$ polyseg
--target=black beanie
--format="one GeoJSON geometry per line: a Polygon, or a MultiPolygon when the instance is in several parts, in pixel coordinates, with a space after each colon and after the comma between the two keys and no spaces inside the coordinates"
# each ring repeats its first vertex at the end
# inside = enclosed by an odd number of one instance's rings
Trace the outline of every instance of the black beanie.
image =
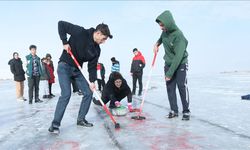
{"type": "Polygon", "coordinates": [[[115,62],[113,61],[116,61],[115,57],[113,57],[112,56],[111,61],[115,62]]]}
{"type": "Polygon", "coordinates": [[[139,49],[135,48],[134,47],[133,52],[138,51],[138,50],[139,49]]]}

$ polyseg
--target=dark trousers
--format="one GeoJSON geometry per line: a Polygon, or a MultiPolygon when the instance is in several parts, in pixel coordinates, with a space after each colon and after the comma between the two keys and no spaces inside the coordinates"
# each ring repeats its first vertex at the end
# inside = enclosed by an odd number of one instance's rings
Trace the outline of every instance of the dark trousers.
{"type": "MultiPolygon", "coordinates": [[[[171,110],[177,113],[178,113],[178,109],[176,91],[176,86],[178,87],[181,100],[183,109],[183,113],[190,112],[189,109],[189,94],[187,84],[187,77],[186,79],[187,73],[187,64],[181,64],[176,71],[170,81],[166,81],[167,90],[168,96],[169,101],[171,110]]],[[[167,72],[169,68],[168,66],[165,66],[165,72],[167,72]]]]}
{"type": "Polygon", "coordinates": [[[29,90],[28,91],[29,97],[29,101],[32,102],[33,98],[33,94],[35,89],[35,100],[36,102],[39,98],[39,90],[40,76],[31,76],[33,77],[28,77],[28,86],[29,90]]]}
{"type": "Polygon", "coordinates": [[[102,79],[97,79],[98,87],[99,91],[102,91],[103,90],[105,85],[105,81],[103,77],[102,79]],[[101,87],[102,87],[102,88],[101,89],[101,87]]]}
{"type": "Polygon", "coordinates": [[[137,94],[141,94],[142,92],[143,85],[142,84],[142,75],[144,74],[140,73],[135,73],[137,72],[133,73],[132,77],[133,79],[133,86],[132,93],[135,94],[136,90],[136,85],[138,79],[139,85],[139,93],[137,94]]]}
{"type": "Polygon", "coordinates": [[[73,92],[79,92],[79,88],[78,87],[75,79],[73,78],[71,78],[72,88],[73,88],[73,92]]]}
{"type": "Polygon", "coordinates": [[[49,83],[49,95],[52,95],[52,83],[49,83]]]}

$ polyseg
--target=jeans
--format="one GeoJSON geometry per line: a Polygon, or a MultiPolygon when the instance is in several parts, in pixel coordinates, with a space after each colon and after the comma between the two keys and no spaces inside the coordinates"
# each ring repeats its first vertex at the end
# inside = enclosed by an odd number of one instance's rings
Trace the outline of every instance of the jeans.
{"type": "Polygon", "coordinates": [[[85,117],[89,110],[93,93],[90,89],[86,79],[85,79],[80,71],[76,68],[67,64],[68,63],[63,62],[59,62],[57,70],[59,82],[61,90],[61,95],[58,100],[53,120],[51,125],[59,127],[61,125],[61,121],[63,117],[66,108],[69,102],[71,95],[71,77],[75,78],[77,85],[79,88],[83,93],[83,95],[79,111],[77,120],[81,120],[85,119],[85,117]]]}

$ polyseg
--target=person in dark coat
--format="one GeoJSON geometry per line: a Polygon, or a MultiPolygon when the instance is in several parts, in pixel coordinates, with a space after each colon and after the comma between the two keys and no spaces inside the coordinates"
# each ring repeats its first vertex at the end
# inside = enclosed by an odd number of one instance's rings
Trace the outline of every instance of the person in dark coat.
{"type": "Polygon", "coordinates": [[[76,123],[78,126],[91,127],[94,125],[86,120],[87,113],[88,113],[92,98],[95,87],[96,76],[97,72],[96,67],[99,57],[100,57],[101,49],[99,45],[105,43],[106,40],[113,37],[110,32],[108,25],[101,23],[95,28],[86,29],[83,27],[64,21],[58,21],[58,29],[59,35],[63,45],[64,50],[63,51],[59,61],[57,70],[59,82],[61,90],[61,95],[58,100],[52,123],[48,131],[53,133],[58,132],[65,111],[70,99],[71,95],[71,78],[75,79],[78,87],[83,93],[82,101],[80,107],[76,123]],[[85,61],[88,63],[89,84],[70,55],[69,52],[70,50],[78,62],[81,67],[85,61]],[[71,35],[68,39],[67,35],[71,35]]]}
{"type": "MultiPolygon", "coordinates": [[[[108,81],[104,88],[101,98],[105,105],[106,104],[110,101],[109,108],[116,108],[121,106],[120,101],[127,97],[128,105],[127,103],[129,111],[131,112],[133,111],[132,104],[132,95],[131,90],[126,81],[119,72],[114,72],[112,73],[111,73],[108,81]]],[[[99,105],[101,105],[100,101],[99,101],[94,98],[93,99],[94,104],[99,105]]]]}
{"type": "Polygon", "coordinates": [[[12,73],[14,76],[14,80],[16,83],[16,94],[17,100],[24,101],[25,101],[27,100],[23,97],[24,93],[24,84],[25,76],[25,72],[22,65],[23,64],[21,59],[19,58],[19,54],[16,52],[14,52],[13,55],[13,59],[12,59],[7,63],[10,65],[10,69],[12,73]]]}

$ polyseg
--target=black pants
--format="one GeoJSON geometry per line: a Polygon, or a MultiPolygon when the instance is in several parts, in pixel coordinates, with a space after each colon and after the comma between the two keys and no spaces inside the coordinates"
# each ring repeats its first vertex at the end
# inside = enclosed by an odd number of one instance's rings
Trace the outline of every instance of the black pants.
{"type": "Polygon", "coordinates": [[[52,95],[52,83],[49,83],[49,95],[52,95]]]}
{"type": "Polygon", "coordinates": [[[105,85],[105,81],[103,77],[102,79],[97,79],[98,87],[99,91],[102,91],[103,90],[105,85]],[[102,87],[102,88],[101,89],[101,87],[102,87]]]}
{"type": "Polygon", "coordinates": [[[33,93],[35,89],[35,100],[36,102],[39,98],[39,90],[40,76],[31,76],[33,77],[28,77],[28,83],[29,91],[28,89],[29,93],[28,91],[29,95],[29,101],[32,102],[33,98],[33,93]]]}
{"type": "Polygon", "coordinates": [[[76,82],[74,78],[71,78],[72,88],[73,88],[73,92],[79,92],[79,89],[76,82]]]}
{"type": "Polygon", "coordinates": [[[136,85],[138,79],[139,85],[139,93],[137,94],[141,94],[142,92],[143,87],[142,82],[142,73],[135,73],[137,72],[133,73],[132,77],[133,79],[133,86],[132,93],[135,94],[136,90],[136,85]]]}
{"type": "MultiPolygon", "coordinates": [[[[187,64],[181,64],[176,71],[170,81],[166,81],[167,90],[168,96],[169,101],[171,110],[177,113],[178,113],[178,109],[176,91],[176,86],[178,87],[181,100],[183,108],[183,113],[190,112],[189,109],[189,94],[187,84],[187,77],[186,79],[187,73],[187,64]]],[[[169,68],[168,66],[165,66],[165,72],[167,72],[169,68]]]]}

